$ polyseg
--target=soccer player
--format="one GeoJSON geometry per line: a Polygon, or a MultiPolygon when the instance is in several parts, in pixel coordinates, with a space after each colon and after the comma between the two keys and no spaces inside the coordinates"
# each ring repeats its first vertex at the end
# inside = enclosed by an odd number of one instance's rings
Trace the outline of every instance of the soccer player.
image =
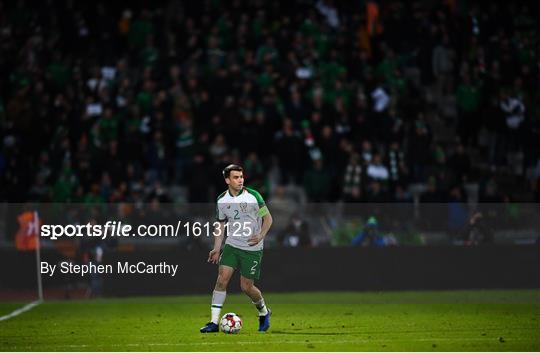
{"type": "Polygon", "coordinates": [[[218,275],[212,297],[211,314],[211,321],[200,329],[201,333],[219,332],[218,324],[222,307],[225,301],[227,286],[235,270],[239,269],[241,275],[240,284],[242,291],[250,298],[258,311],[259,319],[259,332],[266,332],[270,326],[271,311],[266,305],[260,290],[254,284],[254,280],[259,279],[263,249],[264,239],[272,224],[272,217],[262,197],[257,191],[243,186],[244,180],[242,167],[232,164],[223,169],[223,173],[228,189],[218,197],[216,211],[219,224],[214,239],[214,248],[209,252],[208,262],[219,265],[218,275]],[[226,229],[227,236],[222,250],[221,247],[226,229]]]}

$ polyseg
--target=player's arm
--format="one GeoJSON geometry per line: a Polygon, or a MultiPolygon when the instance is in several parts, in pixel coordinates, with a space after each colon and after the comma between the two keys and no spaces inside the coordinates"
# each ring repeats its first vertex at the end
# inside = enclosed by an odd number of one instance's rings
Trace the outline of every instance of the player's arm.
{"type": "Polygon", "coordinates": [[[263,213],[265,214],[261,217],[262,219],[261,233],[254,235],[247,241],[250,246],[254,246],[263,240],[267,234],[273,222],[272,216],[265,205],[264,208],[263,213]]]}
{"type": "Polygon", "coordinates": [[[264,239],[264,238],[268,232],[273,222],[273,219],[269,211],[268,212],[268,213],[262,217],[262,221],[261,234],[262,238],[264,239]]]}
{"type": "Polygon", "coordinates": [[[214,233],[214,244],[213,249],[209,252],[209,256],[207,261],[211,263],[216,264],[219,262],[219,258],[221,247],[223,240],[225,226],[225,222],[222,221],[217,223],[214,233]]]}
{"type": "Polygon", "coordinates": [[[227,218],[223,211],[222,205],[219,204],[219,198],[216,207],[216,217],[217,223],[214,232],[214,244],[213,248],[209,253],[207,262],[215,264],[219,262],[220,251],[224,236],[225,228],[225,223],[227,220],[227,218]]]}

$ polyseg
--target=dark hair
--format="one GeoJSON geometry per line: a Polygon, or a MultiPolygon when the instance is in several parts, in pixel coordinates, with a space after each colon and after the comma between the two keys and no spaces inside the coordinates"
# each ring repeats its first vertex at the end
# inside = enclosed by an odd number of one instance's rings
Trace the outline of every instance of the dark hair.
{"type": "Polygon", "coordinates": [[[231,170],[232,171],[236,171],[243,172],[243,168],[240,166],[235,164],[231,164],[229,165],[223,169],[222,173],[223,173],[224,178],[229,178],[231,170]]]}

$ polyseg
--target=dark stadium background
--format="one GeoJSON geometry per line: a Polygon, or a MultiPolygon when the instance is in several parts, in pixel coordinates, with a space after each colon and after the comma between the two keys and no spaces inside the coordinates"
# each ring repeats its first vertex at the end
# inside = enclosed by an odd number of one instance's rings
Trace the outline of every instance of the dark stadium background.
{"type": "MultiPolygon", "coordinates": [[[[85,2],[71,1],[0,1],[0,195],[2,220],[0,226],[0,284],[7,296],[23,297],[36,290],[32,246],[15,246],[19,215],[29,210],[60,205],[52,219],[71,207],[98,205],[96,218],[117,217],[115,205],[143,205],[130,215],[142,222],[166,223],[174,216],[192,216],[187,210],[177,213],[176,205],[200,204],[211,207],[224,188],[221,169],[232,162],[245,166],[246,184],[262,192],[277,221],[268,237],[267,261],[284,269],[264,271],[268,289],[278,290],[281,276],[290,275],[287,289],[365,289],[538,288],[540,171],[539,5],[520,2],[410,1],[298,1],[274,2],[252,1],[85,2]],[[339,281],[334,268],[349,268],[362,257],[354,282],[339,281]],[[284,270],[296,262],[327,264],[324,277],[317,266],[298,266],[306,281],[295,281],[301,274],[284,270]],[[371,216],[377,220],[376,232],[362,238],[371,216]],[[315,288],[313,278],[327,278],[315,288]]],[[[209,292],[215,268],[204,264],[208,242],[147,239],[103,244],[43,242],[43,257],[84,262],[95,257],[96,245],[105,248],[105,262],[124,257],[158,259],[166,257],[187,259],[192,272],[182,281],[146,287],[110,279],[97,292],[102,295],[154,293],[209,292]]],[[[51,295],[81,295],[89,283],[62,278],[44,282],[51,295]]],[[[87,221],[84,214],[60,221],[87,221]]]]}

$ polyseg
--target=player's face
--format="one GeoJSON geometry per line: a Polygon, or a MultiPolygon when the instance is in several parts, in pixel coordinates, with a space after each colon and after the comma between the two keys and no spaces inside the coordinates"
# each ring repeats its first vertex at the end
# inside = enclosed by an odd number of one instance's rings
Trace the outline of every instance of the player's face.
{"type": "Polygon", "coordinates": [[[236,191],[240,191],[242,189],[244,180],[243,173],[239,171],[231,171],[229,176],[230,177],[225,179],[227,184],[229,185],[229,187],[236,191]]]}

